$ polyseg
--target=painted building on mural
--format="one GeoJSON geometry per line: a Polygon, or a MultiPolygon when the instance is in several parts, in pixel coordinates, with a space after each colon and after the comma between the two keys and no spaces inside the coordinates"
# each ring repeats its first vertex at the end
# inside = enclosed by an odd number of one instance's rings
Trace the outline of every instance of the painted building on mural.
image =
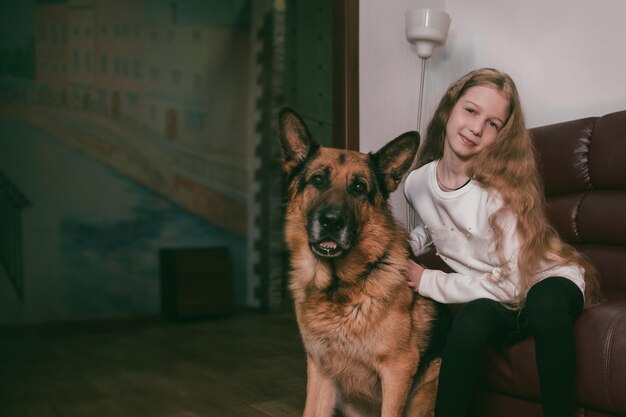
{"type": "Polygon", "coordinates": [[[67,78],[69,94],[68,103],[73,108],[85,110],[93,110],[95,88],[94,84],[95,78],[95,50],[96,45],[94,0],[68,0],[68,53],[67,78]]]}
{"type": "Polygon", "coordinates": [[[142,45],[141,34],[144,16],[144,0],[70,0],[37,4],[35,11],[36,43],[36,79],[39,102],[46,104],[62,103],[73,108],[95,111],[109,115],[131,119],[139,119],[142,69],[141,65],[142,45]]]}
{"type": "Polygon", "coordinates": [[[173,4],[166,2],[150,2],[147,12],[144,49],[144,63],[146,74],[144,81],[143,122],[173,142],[184,145],[187,151],[178,153],[176,170],[182,182],[189,180],[217,191],[244,205],[247,191],[246,144],[246,125],[242,122],[247,114],[247,83],[242,81],[241,70],[249,67],[249,38],[247,32],[239,30],[227,21],[215,21],[220,16],[199,1],[190,1],[173,4]]]}
{"type": "MultiPolygon", "coordinates": [[[[79,124],[93,132],[100,129],[117,132],[126,139],[106,143],[107,153],[124,154],[141,151],[141,155],[129,156],[127,160],[150,158],[142,141],[168,154],[168,158],[157,158],[145,172],[157,170],[170,187],[153,186],[150,178],[135,178],[204,218],[241,235],[245,234],[245,221],[249,178],[247,122],[250,56],[249,7],[245,0],[227,2],[196,0],[179,1],[161,0],[46,0],[36,4],[35,25],[38,29],[37,46],[37,88],[43,94],[63,98],[41,103],[52,105],[61,102],[68,111],[67,118],[85,117],[79,124]]],[[[135,166],[120,171],[137,172],[135,166]]]]}
{"type": "Polygon", "coordinates": [[[142,34],[145,11],[145,0],[96,0],[95,7],[96,30],[95,37],[96,43],[95,70],[96,106],[98,110],[117,119],[122,118],[130,120],[137,120],[140,116],[140,99],[142,92],[143,79],[146,75],[142,63],[143,38],[142,34]]]}
{"type": "Polygon", "coordinates": [[[35,8],[35,33],[36,41],[35,58],[36,62],[35,73],[37,88],[37,102],[48,104],[66,104],[67,96],[68,45],[68,5],[64,2],[59,3],[43,4],[35,8]]]}

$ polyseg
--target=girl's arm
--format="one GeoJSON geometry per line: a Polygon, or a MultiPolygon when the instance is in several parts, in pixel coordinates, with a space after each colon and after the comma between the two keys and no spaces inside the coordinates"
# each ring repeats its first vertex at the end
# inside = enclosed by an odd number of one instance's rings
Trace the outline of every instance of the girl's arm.
{"type": "Polygon", "coordinates": [[[425,185],[424,174],[422,169],[410,172],[406,179],[403,190],[405,198],[413,210],[411,214],[415,216],[415,225],[410,234],[409,244],[414,255],[417,256],[427,252],[433,245],[432,239],[428,230],[418,213],[414,204],[412,195],[422,195],[425,185]]]}
{"type": "Polygon", "coordinates": [[[419,285],[418,292],[422,295],[443,303],[463,303],[482,298],[486,298],[501,302],[511,302],[517,299],[517,281],[516,277],[510,275],[505,279],[499,278],[500,268],[494,268],[494,272],[473,276],[457,273],[447,273],[437,270],[424,269],[418,280],[419,285]]]}
{"type": "Polygon", "coordinates": [[[412,251],[415,256],[419,256],[429,251],[433,247],[433,242],[431,237],[426,228],[419,219],[417,219],[418,223],[416,227],[410,232],[410,236],[409,243],[412,251]]]}

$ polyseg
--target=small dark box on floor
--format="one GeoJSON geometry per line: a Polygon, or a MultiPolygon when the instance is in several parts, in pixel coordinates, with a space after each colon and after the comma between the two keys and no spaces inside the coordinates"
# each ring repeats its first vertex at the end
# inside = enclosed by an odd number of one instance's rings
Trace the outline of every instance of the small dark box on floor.
{"type": "Polygon", "coordinates": [[[163,316],[170,318],[196,318],[214,315],[222,315],[232,312],[231,268],[228,248],[218,247],[220,248],[193,248],[161,249],[160,254],[161,282],[161,304],[163,316]]]}

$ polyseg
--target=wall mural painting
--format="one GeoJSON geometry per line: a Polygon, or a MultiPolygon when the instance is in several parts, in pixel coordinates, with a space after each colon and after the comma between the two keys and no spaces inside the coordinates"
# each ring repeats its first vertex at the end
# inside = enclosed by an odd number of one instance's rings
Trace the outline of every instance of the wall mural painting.
{"type": "MultiPolygon", "coordinates": [[[[20,219],[20,233],[0,229],[0,323],[154,314],[159,312],[158,250],[167,247],[229,247],[238,260],[233,263],[233,275],[244,277],[246,260],[247,126],[244,119],[248,104],[250,4],[246,0],[88,0],[42,1],[6,1],[0,4],[0,169],[0,215],[20,219]],[[22,269],[10,267],[19,261],[22,269]]],[[[234,283],[233,294],[244,293],[243,289],[234,283]]]]}

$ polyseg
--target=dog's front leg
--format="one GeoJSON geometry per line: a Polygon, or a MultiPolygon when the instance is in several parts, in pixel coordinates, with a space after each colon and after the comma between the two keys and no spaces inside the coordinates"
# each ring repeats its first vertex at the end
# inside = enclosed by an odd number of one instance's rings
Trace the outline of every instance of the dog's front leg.
{"type": "Polygon", "coordinates": [[[385,367],[381,370],[382,400],[381,417],[398,417],[402,416],[415,369],[417,367],[407,367],[404,362],[399,366],[389,366],[385,367]]]}
{"type": "Polygon", "coordinates": [[[304,412],[302,417],[332,417],[337,403],[337,390],[334,382],[323,374],[315,362],[309,357],[307,357],[307,392],[304,412]]]}

